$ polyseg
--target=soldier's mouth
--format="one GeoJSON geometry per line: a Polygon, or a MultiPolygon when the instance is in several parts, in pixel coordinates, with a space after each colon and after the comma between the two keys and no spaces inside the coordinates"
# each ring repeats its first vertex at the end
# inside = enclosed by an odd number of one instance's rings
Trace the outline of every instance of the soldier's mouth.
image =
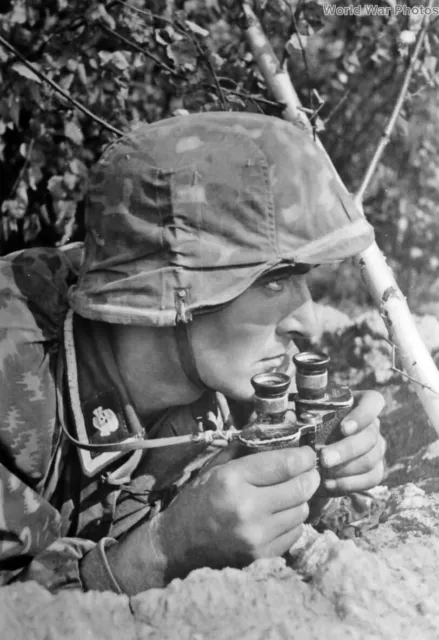
{"type": "Polygon", "coordinates": [[[272,357],[264,359],[263,361],[270,365],[270,366],[274,368],[282,365],[285,359],[289,357],[286,353],[281,355],[272,357]]]}
{"type": "Polygon", "coordinates": [[[292,363],[291,357],[287,352],[278,356],[272,358],[268,358],[264,360],[264,369],[267,373],[278,372],[287,373],[292,363]]]}

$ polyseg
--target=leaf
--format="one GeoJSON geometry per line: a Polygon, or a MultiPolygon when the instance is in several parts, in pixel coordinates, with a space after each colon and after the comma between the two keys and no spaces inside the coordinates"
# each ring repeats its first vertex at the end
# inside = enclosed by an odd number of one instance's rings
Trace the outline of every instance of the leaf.
{"type": "Polygon", "coordinates": [[[25,215],[28,203],[27,186],[24,181],[20,181],[20,182],[16,191],[16,195],[14,199],[6,200],[3,202],[1,210],[3,213],[7,212],[11,218],[16,219],[14,220],[22,219],[25,215]]]}
{"type": "Polygon", "coordinates": [[[181,116],[185,116],[189,115],[189,111],[185,109],[176,109],[176,110],[172,112],[172,115],[176,117],[181,116]]]}
{"type": "Polygon", "coordinates": [[[10,21],[12,25],[19,24],[24,24],[27,19],[27,12],[24,0],[20,0],[13,3],[13,11],[11,16],[10,21]]]}
{"type": "Polygon", "coordinates": [[[124,70],[128,68],[130,66],[128,61],[124,54],[120,51],[117,51],[113,53],[111,61],[114,66],[115,67],[120,70],[124,70]]]}
{"type": "Polygon", "coordinates": [[[59,175],[57,176],[53,176],[49,179],[47,187],[53,198],[57,200],[62,200],[66,198],[67,194],[66,187],[64,183],[64,177],[59,175]]]}
{"type": "Polygon", "coordinates": [[[112,30],[116,29],[116,23],[114,19],[107,11],[103,3],[98,3],[91,6],[86,13],[87,17],[90,21],[94,21],[101,22],[112,30]]]}
{"type": "Polygon", "coordinates": [[[28,178],[29,186],[32,190],[36,190],[39,182],[40,182],[43,176],[43,175],[39,166],[31,165],[28,170],[28,178]]]}
{"type": "MultiPolygon", "coordinates": [[[[112,57],[112,52],[106,51],[99,51],[98,54],[101,64],[102,65],[104,66],[109,63],[112,57]]],[[[92,63],[91,66],[93,66],[92,63]]],[[[91,60],[90,63],[92,62],[91,60]]]]}
{"type": "Polygon", "coordinates": [[[81,130],[75,122],[70,121],[65,123],[64,128],[64,135],[77,145],[82,145],[84,138],[83,134],[81,130]]]}
{"type": "MultiPolygon", "coordinates": [[[[240,106],[240,107],[245,108],[246,104],[244,100],[239,96],[237,96],[231,93],[227,93],[227,102],[230,103],[234,103],[240,106]]],[[[214,94],[210,94],[212,98],[213,99],[217,100],[217,96],[214,94]]]]}
{"type": "Polygon", "coordinates": [[[178,42],[188,37],[177,31],[171,26],[167,25],[166,27],[159,29],[154,29],[154,37],[157,43],[166,46],[175,42],[178,42]]]}
{"type": "Polygon", "coordinates": [[[70,88],[75,76],[73,73],[70,73],[65,76],[59,80],[59,84],[64,91],[69,92],[70,88]]]}
{"type": "Polygon", "coordinates": [[[404,46],[408,46],[412,45],[415,41],[416,39],[416,35],[413,31],[409,30],[405,30],[400,33],[399,40],[400,44],[404,46]]]}
{"type": "Polygon", "coordinates": [[[166,52],[168,56],[174,63],[177,68],[181,67],[185,70],[190,71],[195,71],[197,64],[198,53],[195,46],[192,42],[185,40],[186,41],[176,42],[166,48],[166,52]]]}
{"type": "Polygon", "coordinates": [[[53,206],[57,219],[55,227],[61,231],[64,225],[66,221],[72,218],[74,218],[76,209],[76,203],[72,200],[58,200],[53,203],[53,206]]]}
{"type": "Polygon", "coordinates": [[[74,190],[76,186],[78,181],[78,177],[74,173],[66,172],[65,172],[63,177],[64,183],[70,191],[74,190]]]}
{"type": "Polygon", "coordinates": [[[296,51],[301,51],[306,49],[308,38],[308,36],[302,35],[299,37],[295,32],[291,37],[286,44],[286,50],[288,54],[290,54],[296,51]]]}
{"type": "Polygon", "coordinates": [[[202,37],[206,37],[209,35],[209,31],[201,27],[195,23],[189,20],[185,20],[186,25],[193,33],[202,37]]]}
{"type": "Polygon", "coordinates": [[[211,63],[213,68],[215,71],[219,71],[225,63],[225,59],[216,53],[213,52],[209,54],[209,59],[211,63]]]}
{"type": "Polygon", "coordinates": [[[32,213],[31,215],[25,216],[23,223],[23,238],[25,243],[29,243],[35,240],[41,230],[41,223],[38,214],[32,213]]]}
{"type": "Polygon", "coordinates": [[[170,43],[166,40],[161,36],[160,32],[161,30],[156,29],[155,32],[155,39],[157,43],[161,45],[166,46],[170,43]]]}
{"type": "Polygon", "coordinates": [[[323,6],[317,2],[312,0],[307,2],[303,6],[302,10],[304,19],[313,30],[316,31],[320,30],[325,24],[325,16],[323,6]]]}
{"type": "Polygon", "coordinates": [[[67,59],[66,67],[67,71],[71,72],[71,73],[76,71],[78,66],[78,61],[72,58],[68,60],[67,59]]]}
{"type": "Polygon", "coordinates": [[[424,60],[424,67],[430,75],[434,75],[436,70],[437,63],[437,59],[436,56],[427,56],[424,60]]]}
{"type": "Polygon", "coordinates": [[[82,62],[78,64],[77,73],[78,78],[82,85],[85,87],[87,86],[88,80],[84,64],[82,62]]]}
{"type": "Polygon", "coordinates": [[[69,163],[69,168],[71,172],[77,176],[85,176],[87,173],[87,167],[80,159],[76,158],[69,163]]]}
{"type": "Polygon", "coordinates": [[[9,111],[9,115],[16,128],[19,129],[19,125],[21,106],[21,102],[20,98],[17,94],[14,98],[11,96],[9,111]]]}
{"type": "Polygon", "coordinates": [[[41,83],[41,81],[39,77],[29,68],[23,64],[18,62],[12,65],[12,69],[18,73],[20,75],[25,78],[36,82],[41,83]]]}
{"type": "Polygon", "coordinates": [[[325,124],[322,119],[318,116],[317,116],[314,121],[314,124],[316,133],[319,133],[325,130],[325,124]]]}
{"type": "Polygon", "coordinates": [[[405,138],[407,138],[409,133],[409,124],[404,116],[400,115],[399,115],[397,120],[396,121],[395,126],[395,130],[401,135],[405,138]]]}

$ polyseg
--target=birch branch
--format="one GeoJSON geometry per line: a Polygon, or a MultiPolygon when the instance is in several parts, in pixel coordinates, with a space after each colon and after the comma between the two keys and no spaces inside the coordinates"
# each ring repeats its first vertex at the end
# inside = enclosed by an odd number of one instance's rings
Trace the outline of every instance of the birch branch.
{"type": "MultiPolygon", "coordinates": [[[[390,339],[398,350],[404,370],[411,380],[416,380],[415,388],[418,396],[434,428],[439,436],[439,373],[429,352],[422,340],[412,317],[405,298],[398,286],[391,270],[377,244],[373,243],[370,247],[355,257],[355,261],[387,327],[390,339]]],[[[245,34],[255,61],[269,88],[277,101],[286,105],[281,116],[313,135],[312,126],[301,107],[299,99],[285,67],[281,66],[251,6],[244,0],[243,7],[246,20],[245,34]]],[[[423,26],[418,36],[415,52],[419,53],[429,20],[425,15],[423,26]]],[[[408,86],[413,68],[409,65],[410,76],[403,82],[408,86]]],[[[346,189],[336,171],[333,166],[334,173],[341,185],[346,189]]],[[[356,198],[357,207],[362,211],[360,198],[356,198]]],[[[403,103],[404,95],[401,90],[398,102],[403,103]]],[[[385,134],[385,141],[390,133],[387,126],[385,134]]],[[[317,143],[327,155],[322,144],[316,139],[317,143]]]]}
{"type": "MultiPolygon", "coordinates": [[[[410,82],[414,71],[415,65],[423,45],[429,24],[429,21],[426,15],[422,26],[419,32],[415,46],[396,101],[388,122],[381,137],[378,145],[368,167],[360,187],[355,195],[357,205],[361,204],[364,195],[374,175],[385,148],[389,141],[399,115],[407,95],[410,82]]],[[[431,8],[434,0],[429,0],[427,7],[431,8]]]]}

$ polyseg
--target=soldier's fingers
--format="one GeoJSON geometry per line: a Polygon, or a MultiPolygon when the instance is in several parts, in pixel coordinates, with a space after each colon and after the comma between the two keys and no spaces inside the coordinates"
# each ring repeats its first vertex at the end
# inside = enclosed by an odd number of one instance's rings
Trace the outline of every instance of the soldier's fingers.
{"type": "Polygon", "coordinates": [[[233,461],[229,464],[233,466],[233,471],[250,484],[257,487],[266,487],[287,481],[315,467],[316,458],[315,453],[310,447],[299,447],[297,448],[288,448],[257,453],[233,461]]]}
{"type": "Polygon", "coordinates": [[[350,462],[355,459],[366,454],[375,447],[380,436],[376,425],[373,421],[367,428],[351,436],[342,439],[330,445],[326,446],[321,450],[320,457],[321,464],[325,467],[330,468],[350,462]]]}
{"type": "Polygon", "coordinates": [[[385,405],[385,401],[382,395],[378,391],[369,390],[354,393],[356,404],[350,413],[346,415],[341,424],[341,429],[344,435],[351,435],[360,431],[368,426],[381,412],[385,405]]]}
{"type": "Polygon", "coordinates": [[[240,448],[240,443],[236,441],[232,441],[231,443],[227,444],[227,446],[219,450],[202,468],[202,472],[206,471],[211,468],[220,465],[225,464],[231,460],[232,460],[238,455],[240,448]]]}
{"type": "Polygon", "coordinates": [[[286,532],[273,540],[263,548],[261,555],[263,557],[270,557],[281,556],[288,552],[291,547],[296,543],[302,534],[302,526],[301,524],[294,528],[290,529],[286,532]]]}
{"type": "Polygon", "coordinates": [[[325,479],[334,478],[339,478],[363,474],[368,472],[372,469],[384,458],[385,448],[385,441],[380,435],[375,447],[374,447],[364,455],[359,457],[352,461],[326,470],[324,474],[325,479]]]}
{"type": "Polygon", "coordinates": [[[364,491],[376,486],[381,482],[384,476],[384,464],[382,459],[374,468],[367,473],[359,475],[352,476],[334,479],[332,478],[324,481],[324,486],[330,496],[339,496],[346,495],[351,493],[364,491]]]}
{"type": "Polygon", "coordinates": [[[303,504],[310,500],[320,485],[320,476],[316,468],[305,472],[294,478],[281,484],[277,484],[269,487],[262,487],[258,489],[258,502],[264,511],[273,514],[285,511],[303,504]]]}

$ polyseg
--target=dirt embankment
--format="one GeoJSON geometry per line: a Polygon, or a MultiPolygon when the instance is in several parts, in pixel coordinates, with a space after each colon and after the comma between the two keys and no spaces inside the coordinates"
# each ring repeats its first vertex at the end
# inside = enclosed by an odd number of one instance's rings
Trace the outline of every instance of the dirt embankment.
{"type": "MultiPolygon", "coordinates": [[[[119,638],[128,639],[273,639],[407,639],[436,640],[439,636],[439,537],[439,444],[411,388],[391,368],[390,349],[378,314],[372,311],[353,322],[336,311],[321,307],[319,313],[331,332],[324,336],[323,345],[333,356],[333,376],[358,388],[379,387],[388,401],[381,425],[388,442],[386,477],[382,486],[353,500],[341,499],[328,511],[321,534],[308,526],[288,561],[278,559],[259,561],[244,570],[227,569],[220,571],[206,569],[195,571],[185,581],[175,580],[166,589],[149,591],[132,598],[110,594],[67,592],[53,596],[32,582],[0,589],[0,636],[3,640],[77,638],[89,640],[119,638]]],[[[432,353],[439,349],[439,322],[433,315],[416,319],[421,332],[432,353]]]]}

